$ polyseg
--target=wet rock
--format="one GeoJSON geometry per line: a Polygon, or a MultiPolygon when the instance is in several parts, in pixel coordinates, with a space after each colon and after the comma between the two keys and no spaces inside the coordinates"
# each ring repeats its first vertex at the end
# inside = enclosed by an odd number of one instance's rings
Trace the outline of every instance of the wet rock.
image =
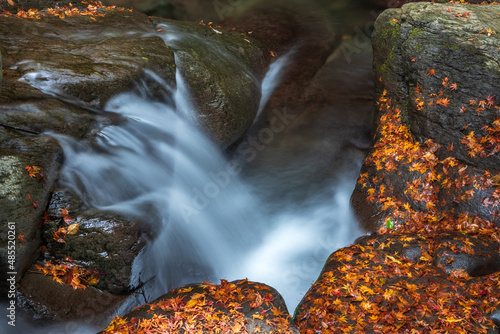
{"type": "Polygon", "coordinates": [[[193,103],[199,114],[200,121],[214,141],[224,147],[235,141],[245,132],[252,122],[258,108],[260,80],[268,63],[258,43],[235,32],[214,30],[206,26],[194,23],[186,23],[150,18],[141,13],[124,10],[107,10],[102,8],[97,11],[104,16],[53,16],[42,10],[38,19],[20,19],[14,16],[3,16],[0,21],[1,45],[0,50],[4,56],[4,83],[0,103],[10,103],[20,100],[37,100],[54,98],[91,111],[103,108],[111,97],[121,92],[134,89],[136,82],[143,81],[152,91],[155,96],[169,95],[173,92],[154,92],[163,89],[147,72],[151,71],[173,88],[176,84],[175,72],[178,67],[193,97],[193,103]],[[173,50],[161,39],[167,32],[157,31],[156,25],[168,25],[171,33],[175,31],[184,36],[176,45],[177,65],[173,50]],[[200,41],[214,46],[208,50],[200,41]]]}
{"type": "Polygon", "coordinates": [[[2,17],[0,21],[1,41],[1,50],[4,55],[5,80],[9,82],[8,89],[2,90],[2,100],[7,101],[52,96],[68,99],[76,102],[81,106],[102,108],[108,99],[116,94],[132,88],[134,82],[144,76],[144,69],[149,69],[156,72],[168,82],[173,83],[175,76],[175,65],[173,53],[158,36],[154,36],[154,28],[145,14],[125,11],[104,11],[106,16],[92,19],[88,16],[66,16],[62,18],[48,14],[38,19],[28,19],[20,20],[13,16],[2,17]]]}
{"type": "Polygon", "coordinates": [[[252,38],[233,31],[224,30],[220,27],[212,28],[200,24],[186,23],[156,18],[151,20],[160,29],[166,32],[165,39],[169,39],[177,35],[177,40],[170,42],[176,57],[176,65],[186,84],[188,92],[192,97],[192,104],[198,115],[198,119],[207,133],[215,143],[225,148],[240,138],[252,124],[258,109],[260,98],[260,81],[264,74],[267,67],[269,56],[265,56],[260,44],[252,38]]]}
{"type": "Polygon", "coordinates": [[[0,149],[0,206],[2,210],[0,214],[0,262],[2,283],[0,287],[4,299],[8,295],[4,292],[7,287],[5,283],[8,272],[17,272],[16,278],[18,282],[22,275],[38,256],[38,249],[41,243],[41,218],[47,205],[58,174],[59,167],[61,162],[61,151],[53,139],[45,137],[20,133],[10,129],[0,128],[0,141],[3,145],[0,149]],[[28,174],[29,170],[26,168],[31,168],[32,177],[28,174]]]}
{"type": "Polygon", "coordinates": [[[209,283],[187,285],[174,290],[163,296],[149,303],[142,306],[122,317],[116,317],[109,326],[99,333],[110,333],[126,331],[130,333],[136,333],[142,327],[148,326],[152,329],[168,332],[182,332],[191,330],[209,333],[218,331],[236,333],[299,333],[293,322],[282,297],[276,290],[266,285],[245,280],[229,282],[222,280],[220,286],[209,283]]]}
{"type": "MultiPolygon", "coordinates": [[[[56,99],[49,98],[42,100],[19,101],[8,103],[0,104],[0,123],[17,128],[19,133],[52,133],[65,134],[77,138],[93,137],[101,125],[108,124],[112,121],[104,116],[100,116],[86,110],[73,105],[67,104],[56,99]]],[[[10,134],[16,131],[11,129],[10,134]]]]}
{"type": "Polygon", "coordinates": [[[26,274],[22,279],[18,292],[17,305],[24,312],[19,316],[24,316],[32,322],[36,322],[40,324],[55,323],[65,321],[76,321],[85,322],[94,326],[97,324],[105,325],[113,314],[125,300],[128,296],[112,294],[90,287],[83,289],[74,289],[70,286],[65,284],[61,284],[55,281],[50,277],[34,271],[26,274]]]}
{"type": "Polygon", "coordinates": [[[100,280],[96,287],[114,294],[129,292],[134,290],[151,277],[143,277],[141,282],[141,273],[139,269],[144,260],[141,255],[148,239],[146,233],[141,230],[139,222],[129,219],[122,218],[115,213],[95,212],[95,209],[73,215],[70,211],[75,220],[70,224],[78,224],[78,231],[74,234],[66,236],[64,244],[53,239],[53,235],[61,225],[54,222],[47,223],[43,233],[48,253],[55,258],[62,258],[69,256],[75,263],[81,263],[83,267],[102,273],[100,280]]]}
{"type": "Polygon", "coordinates": [[[99,211],[87,208],[83,201],[70,190],[58,187],[53,194],[44,217],[40,257],[19,283],[17,300],[19,307],[25,317],[45,323],[81,320],[93,325],[106,323],[106,317],[124,307],[132,307],[144,301],[136,291],[146,282],[152,278],[153,272],[144,268],[147,261],[144,257],[147,242],[153,239],[153,233],[150,228],[135,219],[123,217],[116,213],[99,211]],[[82,287],[71,286],[75,274],[67,268],[65,276],[58,276],[59,283],[51,274],[44,275],[42,270],[48,263],[62,266],[77,265],[82,271],[81,276],[88,272],[99,280],[91,286],[84,282],[82,287]],[[69,232],[60,238],[56,234],[62,228],[69,232]],[[69,233],[70,229],[76,226],[76,233],[69,233]],[[61,298],[68,302],[61,305],[61,298]],[[60,294],[62,297],[53,297],[60,294]]]}
{"type": "MultiPolygon", "coordinates": [[[[304,297],[295,312],[295,320],[301,332],[313,331],[330,332],[338,331],[367,333],[390,332],[396,328],[401,332],[414,330],[420,333],[435,330],[446,330],[450,332],[473,332],[498,333],[495,325],[488,315],[496,312],[500,304],[497,286],[500,275],[497,268],[495,273],[478,277],[472,277],[467,274],[468,266],[457,265],[453,268],[443,269],[443,248],[453,253],[453,249],[463,253],[466,245],[475,249],[482,248],[484,239],[492,246],[498,247],[498,241],[485,235],[439,235],[391,234],[366,236],[357,240],[356,244],[333,253],[329,258],[318,279],[304,297]],[[415,249],[420,249],[420,256],[416,256],[415,249]]],[[[465,249],[469,254],[472,249],[465,249]]]]}
{"type": "Polygon", "coordinates": [[[99,282],[95,287],[114,294],[127,293],[133,291],[151,278],[151,271],[143,271],[143,264],[148,263],[143,257],[146,245],[154,239],[153,222],[145,223],[135,218],[128,217],[112,212],[107,212],[87,207],[85,203],[71,190],[64,188],[57,188],[53,193],[49,204],[42,234],[43,244],[45,248],[44,258],[47,260],[69,258],[81,267],[99,272],[99,282]],[[70,230],[69,226],[77,226],[76,232],[66,234],[61,240],[54,235],[60,227],[70,230]]]}
{"type": "Polygon", "coordinates": [[[352,196],[353,206],[366,230],[377,230],[391,214],[403,226],[413,211],[421,218],[414,216],[409,220],[423,220],[438,227],[441,217],[455,217],[458,223],[498,222],[498,206],[499,191],[495,180],[500,171],[498,104],[494,97],[500,94],[497,83],[500,78],[500,66],[496,60],[500,56],[498,35],[490,33],[488,29],[500,29],[494,18],[498,11],[496,6],[446,5],[427,3],[416,3],[385,11],[377,20],[374,35],[374,69],[379,100],[377,115],[379,126],[376,142],[362,168],[361,177],[352,196]]]}

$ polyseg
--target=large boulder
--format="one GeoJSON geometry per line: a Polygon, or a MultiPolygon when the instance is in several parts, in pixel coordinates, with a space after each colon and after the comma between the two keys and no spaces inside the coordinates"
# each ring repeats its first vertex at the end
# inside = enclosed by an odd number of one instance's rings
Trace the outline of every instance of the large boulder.
{"type": "Polygon", "coordinates": [[[38,255],[38,249],[41,243],[41,218],[50,198],[50,194],[57,178],[59,168],[61,161],[61,151],[54,140],[44,137],[20,134],[13,130],[0,129],[0,141],[3,145],[0,149],[0,205],[2,209],[0,215],[0,263],[2,283],[0,287],[2,298],[6,298],[7,279],[14,275],[16,282],[20,280],[23,274],[36,259],[38,255]]]}
{"type": "Polygon", "coordinates": [[[371,333],[408,332],[429,333],[433,332],[468,333],[498,333],[493,319],[500,305],[499,291],[496,287],[500,278],[497,266],[495,270],[475,273],[489,275],[473,277],[468,262],[458,260],[462,256],[472,256],[476,250],[480,254],[485,242],[494,250],[500,245],[499,240],[485,234],[479,235],[449,234],[438,236],[424,234],[404,233],[387,235],[374,235],[360,238],[355,245],[341,249],[331,255],[318,279],[304,297],[295,312],[295,320],[300,331],[304,333],[335,333],[342,332],[371,333]]]}
{"type": "Polygon", "coordinates": [[[68,15],[63,12],[56,16],[43,11],[34,17],[20,20],[15,16],[3,16],[0,23],[1,37],[1,49],[4,54],[5,80],[10,85],[2,90],[2,102],[7,102],[51,96],[68,99],[84,107],[103,108],[108,100],[118,93],[132,88],[135,81],[144,76],[144,69],[148,69],[156,72],[169,83],[175,83],[175,67],[174,54],[159,37],[154,35],[154,27],[144,14],[126,11],[104,10],[95,13],[96,17],[89,15],[68,15]],[[124,31],[130,32],[125,36],[124,31]],[[106,15],[101,17],[96,14],[106,15]]]}
{"type": "MultiPolygon", "coordinates": [[[[82,329],[84,322],[90,326],[105,326],[113,315],[130,297],[125,294],[114,294],[94,288],[76,289],[69,285],[57,282],[51,277],[42,275],[36,271],[29,271],[23,277],[17,293],[18,322],[18,327],[35,325],[39,332],[41,324],[53,324],[63,322],[75,322],[67,324],[63,327],[71,333],[82,329]]],[[[32,328],[23,332],[35,331],[32,328]]]]}
{"type": "Polygon", "coordinates": [[[494,31],[500,31],[498,20],[499,6],[445,5],[429,3],[412,3],[397,9],[386,10],[377,20],[374,36],[374,68],[378,98],[377,118],[378,122],[377,140],[363,166],[352,200],[355,210],[367,230],[375,230],[384,225],[387,217],[392,217],[396,224],[408,230],[426,229],[430,231],[436,229],[478,228],[493,223],[498,223],[500,194],[498,179],[500,171],[500,127],[496,97],[500,95],[498,83],[500,78],[500,39],[494,31]]]}
{"type": "Polygon", "coordinates": [[[190,332],[205,333],[299,333],[288,313],[284,300],[276,290],[266,285],[245,280],[230,282],[221,279],[221,285],[215,285],[207,282],[200,284],[192,284],[178,288],[155,300],[142,306],[122,317],[116,317],[101,333],[141,333],[145,330],[173,333],[186,333],[190,332]]]}
{"type": "Polygon", "coordinates": [[[396,328],[401,332],[442,330],[452,332],[474,332],[497,333],[494,323],[498,323],[498,297],[493,287],[498,281],[498,271],[500,180],[500,121],[495,97],[500,93],[498,85],[500,72],[499,55],[500,41],[497,36],[499,7],[426,3],[411,3],[397,9],[387,10],[378,17],[373,35],[374,57],[374,71],[377,99],[375,142],[363,164],[351,201],[363,227],[369,231],[380,231],[382,235],[372,235],[359,240],[358,244],[334,253],[329,259],[322,273],[297,310],[296,319],[300,329],[340,328],[363,332],[383,332],[396,328]],[[311,312],[316,307],[320,307],[321,313],[311,312]]]}

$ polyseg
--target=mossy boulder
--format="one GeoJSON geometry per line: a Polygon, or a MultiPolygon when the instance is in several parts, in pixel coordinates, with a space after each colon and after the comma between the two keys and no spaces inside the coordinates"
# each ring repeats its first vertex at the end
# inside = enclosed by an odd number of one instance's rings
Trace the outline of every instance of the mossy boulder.
{"type": "Polygon", "coordinates": [[[498,224],[498,186],[495,180],[500,171],[500,152],[498,110],[500,71],[500,39],[494,31],[500,31],[498,18],[499,6],[455,5],[428,3],[412,3],[397,9],[386,10],[377,20],[373,37],[375,82],[379,101],[377,109],[377,140],[362,168],[361,176],[352,196],[355,210],[366,229],[376,230],[385,224],[385,219],[392,215],[402,226],[411,215],[409,209],[422,214],[417,220],[414,215],[409,221],[426,221],[431,226],[438,226],[441,217],[450,215],[463,222],[477,219],[498,224]]]}
{"type": "Polygon", "coordinates": [[[153,23],[161,30],[160,34],[175,53],[177,68],[182,77],[191,96],[193,106],[198,115],[198,119],[203,128],[216,144],[226,147],[238,140],[252,124],[259,106],[260,98],[260,80],[264,75],[269,57],[265,55],[259,43],[248,35],[233,31],[224,30],[220,27],[211,27],[199,24],[180,22],[164,19],[153,19],[153,23]]]}

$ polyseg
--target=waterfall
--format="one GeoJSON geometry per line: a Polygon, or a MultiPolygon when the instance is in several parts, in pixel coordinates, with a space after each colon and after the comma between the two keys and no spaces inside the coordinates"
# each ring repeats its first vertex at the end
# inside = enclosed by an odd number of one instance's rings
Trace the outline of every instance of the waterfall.
{"type": "MultiPolygon", "coordinates": [[[[153,73],[146,71],[146,75],[164,88],[165,96],[164,101],[154,101],[145,84],[139,82],[135,90],[117,95],[107,103],[105,110],[120,116],[121,121],[103,128],[92,143],[83,143],[65,135],[53,134],[64,150],[65,162],[61,172],[61,183],[77,192],[89,206],[136,216],[151,224],[162,226],[160,232],[148,247],[142,262],[134,265],[134,280],[141,279],[140,272],[152,272],[156,278],[149,294],[152,299],[182,284],[204,281],[218,282],[221,278],[232,280],[245,278],[269,284],[283,294],[290,310],[294,308],[317,277],[325,260],[331,252],[352,242],[360,233],[349,209],[349,198],[355,180],[350,179],[326,194],[318,194],[303,208],[283,205],[281,212],[271,209],[254,188],[241,179],[240,171],[200,129],[191,102],[190,95],[179,71],[182,64],[178,64],[175,89],[169,86],[153,73]]],[[[261,111],[276,85],[288,60],[288,56],[272,65],[262,85],[263,89],[261,111]]],[[[174,36],[170,34],[164,38],[167,43],[178,43],[182,36],[174,36]]]]}

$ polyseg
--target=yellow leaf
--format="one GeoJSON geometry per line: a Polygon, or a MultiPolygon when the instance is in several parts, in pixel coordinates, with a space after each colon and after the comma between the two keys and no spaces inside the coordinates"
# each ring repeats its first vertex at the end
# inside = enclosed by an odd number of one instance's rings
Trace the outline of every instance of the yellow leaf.
{"type": "Polygon", "coordinates": [[[192,299],[186,303],[185,308],[191,308],[197,305],[200,302],[196,299],[192,299]]]}
{"type": "Polygon", "coordinates": [[[99,278],[95,277],[90,278],[92,279],[87,280],[87,284],[91,286],[93,286],[97,285],[98,282],[99,284],[99,278]]]}
{"type": "Polygon", "coordinates": [[[431,259],[431,258],[428,253],[423,253],[425,254],[421,256],[420,259],[422,261],[430,261],[431,259]]]}
{"type": "Polygon", "coordinates": [[[80,223],[75,223],[77,224],[72,224],[67,227],[67,233],[68,235],[72,235],[76,234],[79,228],[80,223]]]}
{"type": "Polygon", "coordinates": [[[402,262],[391,256],[387,255],[386,257],[388,258],[393,262],[400,264],[402,264],[402,262]]]}

